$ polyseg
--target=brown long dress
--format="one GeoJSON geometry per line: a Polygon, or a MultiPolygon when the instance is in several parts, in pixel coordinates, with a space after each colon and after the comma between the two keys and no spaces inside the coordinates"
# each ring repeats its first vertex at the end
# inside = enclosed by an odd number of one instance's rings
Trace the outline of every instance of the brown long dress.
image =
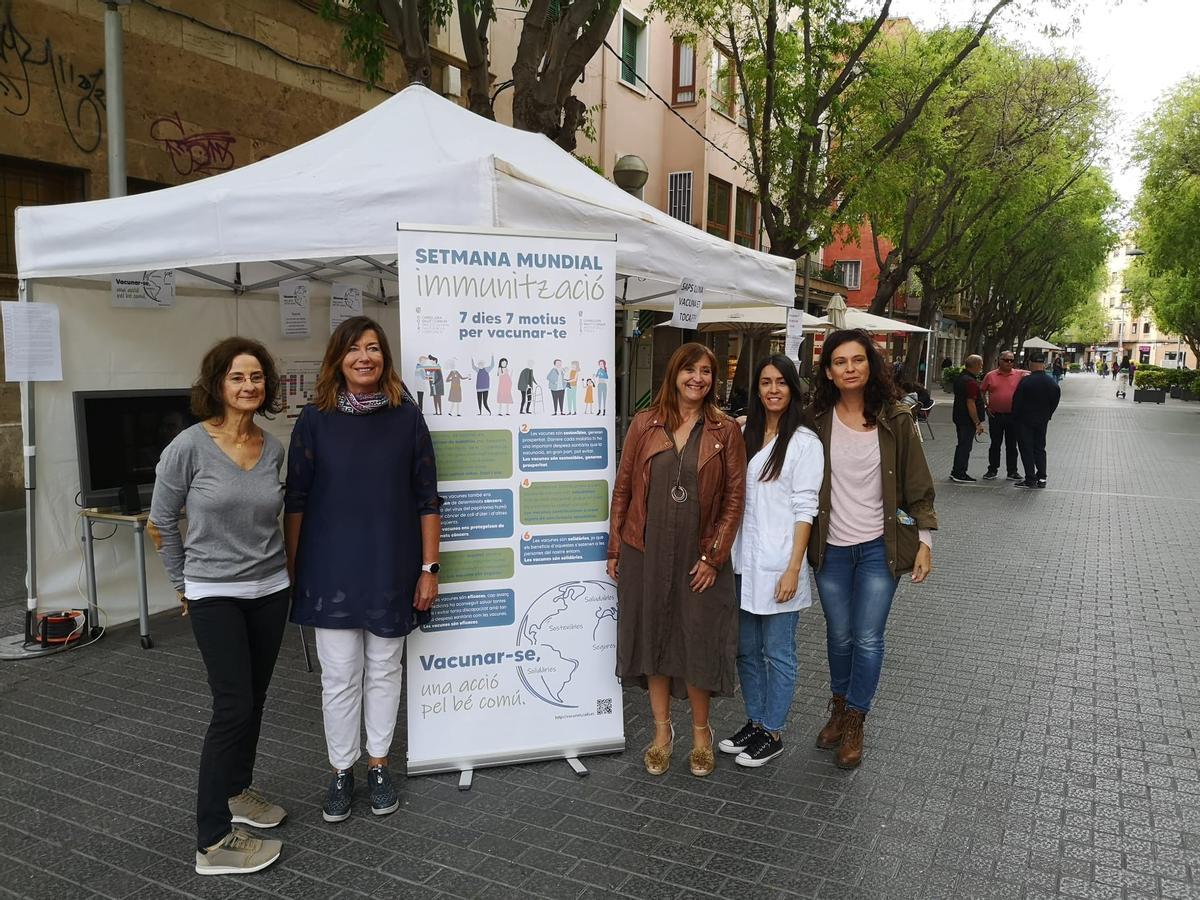
{"type": "Polygon", "coordinates": [[[731,566],[727,563],[719,570],[715,583],[703,593],[692,592],[688,572],[699,558],[700,519],[697,480],[697,466],[702,428],[699,422],[690,435],[681,456],[676,452],[658,452],[651,461],[644,553],[622,542],[619,559],[618,602],[617,673],[624,683],[637,683],[646,689],[648,675],[670,676],[672,696],[685,699],[687,684],[726,697],[734,692],[738,625],[738,608],[731,566]],[[677,474],[688,498],[680,504],[670,497],[677,474]]]}

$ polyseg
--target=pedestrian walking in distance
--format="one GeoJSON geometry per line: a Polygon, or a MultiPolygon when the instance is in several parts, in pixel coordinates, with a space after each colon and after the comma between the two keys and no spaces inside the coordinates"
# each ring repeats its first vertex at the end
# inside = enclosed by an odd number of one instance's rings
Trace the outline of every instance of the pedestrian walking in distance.
{"type": "Polygon", "coordinates": [[[1006,350],[1000,353],[997,367],[986,374],[981,384],[990,436],[989,459],[988,467],[983,477],[988,480],[995,479],[999,472],[1002,444],[1004,449],[1007,478],[1014,481],[1021,480],[1018,468],[1019,436],[1015,421],[1012,416],[1012,396],[1019,382],[1029,372],[1015,368],[1015,356],[1012,351],[1006,350]]]}
{"type": "Polygon", "coordinates": [[[200,758],[196,806],[197,840],[195,871],[201,875],[244,874],[262,870],[279,859],[281,841],[260,839],[237,825],[273,829],[288,815],[253,788],[252,781],[265,701],[289,613],[289,577],[278,520],[284,501],[280,475],[284,460],[283,445],[254,421],[256,416],[282,412],[277,367],[264,346],[247,338],[231,337],[217,343],[202,359],[200,374],[191,391],[191,410],[202,421],[180,433],[163,451],[157,465],[148,528],[192,626],[212,695],[212,714],[200,758]],[[187,514],[186,537],[180,532],[180,518],[187,514]]]}
{"type": "Polygon", "coordinates": [[[1018,488],[1045,488],[1047,481],[1047,467],[1046,448],[1047,428],[1060,400],[1061,389],[1054,379],[1045,369],[1045,355],[1040,351],[1034,351],[1029,358],[1030,375],[1022,380],[1013,395],[1013,415],[1018,424],[1020,436],[1020,454],[1024,471],[1024,479],[1015,483],[1018,488]]]}
{"type": "Polygon", "coordinates": [[[972,354],[965,359],[963,371],[955,380],[953,386],[954,397],[952,418],[956,427],[957,441],[950,478],[957,483],[969,483],[977,481],[968,472],[970,454],[976,436],[984,432],[984,406],[979,380],[983,365],[982,357],[972,354]]]}
{"type": "Polygon", "coordinates": [[[812,411],[824,452],[824,474],[818,501],[818,512],[808,550],[826,620],[828,658],[832,696],[828,703],[829,719],[816,738],[819,749],[836,749],[835,763],[842,768],[858,767],[864,752],[864,723],[878,686],[884,654],[885,627],[900,575],[910,571],[913,583],[924,582],[932,568],[932,530],[937,528],[934,487],[911,410],[900,402],[883,358],[868,333],[858,329],[833,332],[825,341],[812,411]]]}
{"type": "Polygon", "coordinates": [[[800,610],[812,605],[809,570],[806,553],[824,471],[822,446],[801,403],[802,389],[794,364],[784,355],[769,356],[757,365],[745,430],[747,464],[745,511],[734,549],[734,569],[740,609],[737,666],[747,717],[744,727],[718,743],[720,751],[735,755],[735,764],[752,768],[763,766],[783,752],[783,732],[794,694],[797,668],[795,636],[800,610]]]}

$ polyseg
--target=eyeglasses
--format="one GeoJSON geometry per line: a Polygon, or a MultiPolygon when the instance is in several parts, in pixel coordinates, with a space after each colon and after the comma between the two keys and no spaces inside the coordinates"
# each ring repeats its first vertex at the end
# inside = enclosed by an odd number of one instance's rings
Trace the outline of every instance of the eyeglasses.
{"type": "Polygon", "coordinates": [[[1001,357],[999,361],[1002,362],[1015,362],[1015,357],[1001,357]]]}

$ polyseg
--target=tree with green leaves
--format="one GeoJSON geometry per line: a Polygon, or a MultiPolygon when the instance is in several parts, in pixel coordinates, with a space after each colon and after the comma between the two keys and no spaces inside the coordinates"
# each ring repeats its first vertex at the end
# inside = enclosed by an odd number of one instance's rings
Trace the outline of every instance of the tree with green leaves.
{"type": "Polygon", "coordinates": [[[322,13],[343,23],[343,42],[352,57],[361,61],[368,80],[380,81],[390,41],[397,46],[405,69],[406,83],[430,84],[433,57],[427,37],[432,26],[444,27],[453,19],[457,20],[467,66],[468,106],[475,113],[494,120],[494,101],[499,89],[512,88],[514,127],[543,134],[568,151],[576,149],[578,132],[586,125],[587,109],[572,93],[588,62],[600,48],[620,6],[619,0],[519,0],[524,13],[511,79],[493,87],[488,30],[496,15],[494,0],[322,0],[322,13]]]}
{"type": "Polygon", "coordinates": [[[902,25],[891,22],[891,0],[867,3],[858,0],[656,0],[655,9],[665,12],[680,29],[704,33],[720,47],[736,77],[742,118],[747,122],[749,143],[746,167],[761,199],[762,221],[773,253],[797,259],[827,243],[836,225],[857,222],[853,204],[864,184],[873,178],[875,170],[903,146],[906,135],[923,116],[932,97],[974,51],[1001,11],[1019,0],[988,0],[974,26],[954,33],[957,43],[922,71],[920,79],[881,115],[876,105],[882,89],[873,58],[902,25]]]}
{"type": "Polygon", "coordinates": [[[1096,294],[1079,304],[1069,315],[1062,330],[1052,334],[1050,340],[1054,343],[1093,346],[1102,343],[1107,339],[1109,315],[1096,294]]]}
{"type": "Polygon", "coordinates": [[[1134,207],[1137,246],[1145,253],[1126,271],[1126,285],[1139,312],[1149,306],[1160,329],[1180,335],[1200,358],[1200,152],[1200,76],[1184,80],[1163,101],[1138,135],[1133,159],[1146,167],[1146,174],[1134,207]]]}

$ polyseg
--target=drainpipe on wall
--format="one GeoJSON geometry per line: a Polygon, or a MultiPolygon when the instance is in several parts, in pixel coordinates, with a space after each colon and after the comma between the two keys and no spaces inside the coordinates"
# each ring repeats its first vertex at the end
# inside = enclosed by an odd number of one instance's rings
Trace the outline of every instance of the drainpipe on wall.
{"type": "Polygon", "coordinates": [[[105,97],[108,137],[108,184],[110,197],[126,196],[127,190],[125,143],[125,108],[123,74],[123,29],[120,7],[129,5],[132,0],[102,0],[106,7],[104,18],[105,44],[105,97]]]}

